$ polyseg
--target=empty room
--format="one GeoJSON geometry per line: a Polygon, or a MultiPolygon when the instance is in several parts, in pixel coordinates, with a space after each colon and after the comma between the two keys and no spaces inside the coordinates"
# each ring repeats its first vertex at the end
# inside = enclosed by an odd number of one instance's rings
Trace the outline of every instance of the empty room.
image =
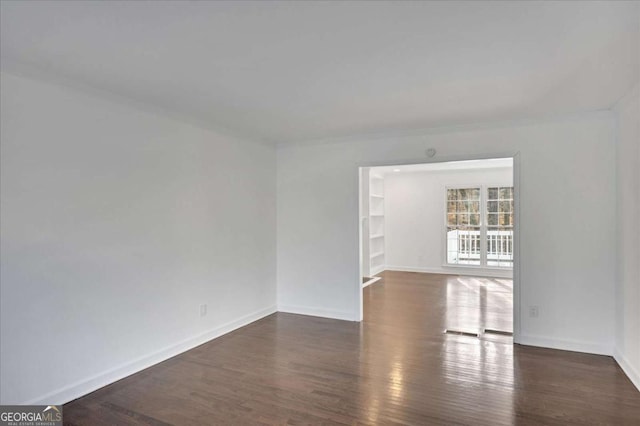
{"type": "Polygon", "coordinates": [[[256,424],[471,425],[639,425],[640,417],[640,1],[40,1],[0,0],[0,425],[252,425],[256,424]]]}
{"type": "Polygon", "coordinates": [[[387,298],[405,297],[416,305],[408,310],[426,316],[411,321],[427,325],[437,339],[439,333],[494,340],[501,336],[504,344],[512,344],[514,310],[513,306],[514,216],[513,158],[423,163],[362,168],[360,181],[361,258],[364,318],[394,316],[391,311],[400,307],[402,302],[388,303],[387,298]]]}

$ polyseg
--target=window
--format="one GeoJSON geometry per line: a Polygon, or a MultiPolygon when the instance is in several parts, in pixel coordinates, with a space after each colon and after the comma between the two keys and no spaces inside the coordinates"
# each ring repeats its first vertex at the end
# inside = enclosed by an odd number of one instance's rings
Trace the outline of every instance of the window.
{"type": "Polygon", "coordinates": [[[447,263],[453,265],[463,265],[501,267],[510,268],[513,264],[513,186],[494,186],[488,187],[478,186],[463,188],[447,188],[446,193],[447,198],[446,219],[446,241],[447,263]]]}
{"type": "Polygon", "coordinates": [[[513,187],[488,187],[487,192],[486,212],[487,222],[487,239],[486,243],[487,251],[486,257],[487,261],[487,266],[508,267],[512,267],[513,263],[513,213],[514,209],[513,196],[513,187]]]}
{"type": "Polygon", "coordinates": [[[451,264],[481,265],[481,257],[480,253],[481,245],[480,235],[481,217],[480,198],[481,188],[457,188],[455,189],[447,189],[447,261],[451,264]]]}

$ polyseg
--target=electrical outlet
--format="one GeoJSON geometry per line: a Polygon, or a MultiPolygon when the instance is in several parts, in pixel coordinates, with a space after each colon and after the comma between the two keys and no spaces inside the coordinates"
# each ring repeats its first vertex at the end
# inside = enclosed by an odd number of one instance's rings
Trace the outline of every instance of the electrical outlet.
{"type": "Polygon", "coordinates": [[[539,314],[539,310],[538,306],[530,306],[529,309],[529,317],[534,318],[538,318],[539,314]]]}
{"type": "Polygon", "coordinates": [[[205,304],[201,304],[200,307],[200,315],[201,317],[206,316],[207,312],[207,305],[205,304]]]}

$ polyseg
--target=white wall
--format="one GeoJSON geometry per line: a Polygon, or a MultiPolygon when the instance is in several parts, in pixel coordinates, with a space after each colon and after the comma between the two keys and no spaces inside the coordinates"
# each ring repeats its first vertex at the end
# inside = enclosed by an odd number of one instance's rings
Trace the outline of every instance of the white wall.
{"type": "Polygon", "coordinates": [[[386,268],[392,270],[462,274],[478,274],[491,276],[512,277],[512,271],[506,270],[444,266],[446,262],[445,251],[445,190],[446,186],[488,185],[513,186],[513,172],[511,167],[457,170],[418,171],[391,173],[385,174],[385,240],[386,268]]]}
{"type": "Polygon", "coordinates": [[[2,73],[1,180],[2,259],[1,280],[1,404],[37,402],[61,403],[276,310],[275,263],[275,166],[275,149],[225,136],[78,91],[2,73]],[[208,315],[199,317],[199,304],[208,304],[208,315]]]}
{"type": "Polygon", "coordinates": [[[505,153],[520,151],[521,297],[520,339],[522,343],[610,354],[613,346],[615,247],[615,154],[613,113],[606,111],[544,122],[427,133],[422,135],[353,139],[342,143],[278,147],[278,305],[281,310],[352,319],[359,318],[358,247],[358,167],[426,160],[425,148],[437,148],[437,159],[458,159],[463,156],[480,155],[503,157],[505,153]],[[529,305],[539,305],[539,318],[533,318],[524,315],[529,305]]]}
{"type": "Polygon", "coordinates": [[[640,389],[640,228],[640,99],[638,85],[628,95],[617,104],[615,109],[617,120],[617,182],[618,240],[617,251],[618,257],[616,299],[616,350],[615,357],[636,386],[640,389]]]}

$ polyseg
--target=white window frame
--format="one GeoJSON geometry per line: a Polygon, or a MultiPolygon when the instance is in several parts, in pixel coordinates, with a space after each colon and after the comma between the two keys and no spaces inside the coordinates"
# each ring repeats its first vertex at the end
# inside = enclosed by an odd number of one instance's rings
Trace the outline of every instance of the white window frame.
{"type": "MultiPolygon", "coordinates": [[[[444,186],[443,195],[444,201],[443,218],[444,216],[443,233],[443,267],[448,268],[459,268],[497,270],[509,271],[513,270],[513,266],[487,266],[487,235],[488,223],[486,210],[488,198],[488,188],[499,187],[509,187],[513,188],[514,194],[514,225],[512,228],[515,236],[515,184],[508,182],[499,182],[501,183],[465,184],[449,184],[444,186]],[[458,264],[448,263],[448,237],[447,233],[448,223],[448,189],[472,189],[474,188],[480,188],[480,265],[458,264]]],[[[514,246],[511,250],[515,250],[514,246]]]]}
{"type": "Polygon", "coordinates": [[[483,213],[484,217],[483,219],[481,215],[481,220],[485,223],[484,230],[485,238],[484,243],[484,262],[482,267],[488,269],[511,270],[513,269],[513,262],[515,257],[514,252],[514,244],[513,244],[515,232],[515,188],[513,184],[491,184],[483,186],[481,198],[485,196],[482,215],[483,213]],[[511,247],[512,257],[511,266],[504,266],[488,265],[488,261],[487,257],[488,252],[487,245],[487,231],[490,226],[488,223],[487,213],[488,193],[488,189],[493,187],[504,188],[512,188],[512,195],[513,209],[512,214],[514,223],[511,227],[512,235],[511,247]]]}

